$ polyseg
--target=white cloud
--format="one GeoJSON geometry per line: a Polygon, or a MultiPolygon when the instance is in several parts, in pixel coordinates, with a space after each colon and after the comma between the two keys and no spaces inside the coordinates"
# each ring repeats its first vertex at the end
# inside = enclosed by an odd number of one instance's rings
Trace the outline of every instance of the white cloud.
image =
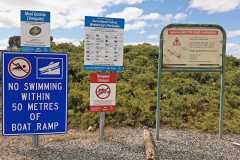
{"type": "Polygon", "coordinates": [[[0,50],[6,50],[8,46],[8,39],[4,39],[0,40],[0,50]]]}
{"type": "Polygon", "coordinates": [[[53,40],[56,44],[65,43],[71,43],[77,46],[80,45],[80,40],[73,39],[69,38],[54,38],[54,40],[53,40]]]}
{"type": "Polygon", "coordinates": [[[158,13],[149,13],[151,14],[144,15],[140,18],[142,19],[147,20],[154,20],[162,18],[160,17],[162,16],[158,13]]]}
{"type": "Polygon", "coordinates": [[[225,12],[230,11],[236,9],[240,7],[240,0],[191,0],[189,8],[195,8],[200,10],[207,11],[210,13],[225,12]]]}
{"type": "Polygon", "coordinates": [[[240,30],[233,30],[235,31],[231,31],[227,32],[227,37],[229,38],[240,37],[240,30]]]}
{"type": "Polygon", "coordinates": [[[228,43],[227,46],[227,55],[230,55],[235,56],[240,58],[240,44],[232,43],[228,43]]]}
{"type": "Polygon", "coordinates": [[[140,34],[145,34],[146,32],[147,31],[143,29],[138,32],[140,34]]]}
{"type": "Polygon", "coordinates": [[[152,34],[147,36],[148,39],[156,40],[160,37],[159,36],[155,34],[152,34]]]}
{"type": "MultiPolygon", "coordinates": [[[[179,20],[176,18],[180,17],[177,15],[180,13],[178,13],[175,15],[171,14],[167,14],[163,15],[159,13],[148,13],[150,14],[143,15],[140,17],[139,18],[139,19],[148,20],[159,20],[165,23],[170,23],[168,22],[179,20]]],[[[183,20],[187,17],[185,17],[180,20],[183,20]]]]}
{"type": "Polygon", "coordinates": [[[182,13],[177,13],[174,17],[175,20],[180,21],[186,19],[187,15],[188,14],[182,13]]]}
{"type": "Polygon", "coordinates": [[[139,19],[139,17],[143,14],[143,10],[135,7],[128,7],[123,10],[124,11],[112,13],[108,15],[107,16],[107,17],[120,18],[124,18],[126,22],[133,20],[139,19]]]}
{"type": "Polygon", "coordinates": [[[167,14],[163,15],[159,13],[153,12],[155,13],[144,14],[144,10],[136,7],[128,7],[123,10],[119,12],[112,13],[107,15],[107,17],[119,18],[123,18],[128,22],[136,20],[159,20],[163,22],[164,22],[179,21],[184,20],[187,16],[187,14],[183,13],[178,13],[174,15],[172,14],[167,14]]]}
{"type": "Polygon", "coordinates": [[[159,30],[163,28],[165,25],[166,24],[155,23],[157,24],[150,24],[149,27],[154,28],[159,30]]]}
{"type": "Polygon", "coordinates": [[[136,30],[143,30],[147,25],[148,24],[144,21],[137,21],[135,22],[130,24],[126,24],[125,27],[125,31],[136,30]]]}
{"type": "Polygon", "coordinates": [[[186,19],[187,18],[187,14],[180,12],[174,15],[175,14],[167,14],[163,15],[158,13],[152,13],[145,15],[144,15],[140,18],[147,20],[159,20],[164,22],[177,21],[181,21],[186,19]]]}
{"type": "Polygon", "coordinates": [[[84,17],[85,15],[96,16],[102,16],[108,6],[120,4],[127,4],[131,5],[134,4],[141,3],[145,0],[86,0],[88,1],[80,0],[52,0],[48,1],[44,0],[45,1],[31,0],[0,0],[0,6],[5,6],[0,9],[0,27],[19,27],[20,21],[20,9],[38,10],[42,10],[51,11],[52,28],[68,28],[78,26],[83,24],[84,17]]]}
{"type": "Polygon", "coordinates": [[[108,3],[113,4],[119,4],[123,3],[128,4],[134,4],[141,3],[145,0],[96,0],[96,1],[108,3]]]}
{"type": "MultiPolygon", "coordinates": [[[[186,19],[187,15],[187,14],[181,12],[174,15],[175,14],[167,14],[163,15],[155,12],[153,13],[144,14],[144,10],[136,7],[128,7],[123,10],[119,12],[112,13],[107,15],[107,17],[120,18],[124,18],[127,23],[126,26],[125,31],[133,30],[137,30],[142,29],[143,31],[146,26],[147,22],[148,21],[153,20],[157,22],[159,27],[159,23],[161,23],[165,24],[173,22],[178,22],[183,20],[186,19]]],[[[154,24],[152,24],[147,25],[150,26],[154,24]]],[[[141,33],[143,33],[142,31],[141,33]]]]}

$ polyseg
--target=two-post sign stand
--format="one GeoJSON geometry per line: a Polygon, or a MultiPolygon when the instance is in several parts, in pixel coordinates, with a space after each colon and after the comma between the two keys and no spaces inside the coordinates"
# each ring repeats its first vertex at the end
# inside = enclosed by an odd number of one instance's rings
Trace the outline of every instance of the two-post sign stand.
{"type": "Polygon", "coordinates": [[[157,88],[157,96],[156,119],[156,139],[159,140],[160,120],[160,80],[162,72],[220,72],[220,98],[219,121],[219,138],[222,138],[223,134],[224,112],[224,66],[226,47],[226,34],[224,30],[221,26],[217,25],[186,24],[170,24],[163,29],[161,33],[160,40],[160,50],[158,60],[158,72],[157,79],[158,77],[157,88]]]}

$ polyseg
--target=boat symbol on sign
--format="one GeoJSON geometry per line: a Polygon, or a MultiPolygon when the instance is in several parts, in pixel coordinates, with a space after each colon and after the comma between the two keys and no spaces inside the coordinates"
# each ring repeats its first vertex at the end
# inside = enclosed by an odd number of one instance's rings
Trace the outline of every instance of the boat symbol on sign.
{"type": "Polygon", "coordinates": [[[60,62],[51,62],[46,66],[42,67],[39,69],[40,73],[40,74],[45,75],[58,75],[62,74],[60,72],[60,62]]]}

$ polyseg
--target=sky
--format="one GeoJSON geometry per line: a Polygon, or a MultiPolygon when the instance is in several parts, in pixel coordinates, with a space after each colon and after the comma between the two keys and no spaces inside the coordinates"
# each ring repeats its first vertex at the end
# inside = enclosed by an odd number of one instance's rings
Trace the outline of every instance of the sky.
{"type": "Polygon", "coordinates": [[[125,18],[124,44],[129,44],[150,43],[156,45],[159,43],[159,35],[163,27],[171,23],[192,24],[218,24],[222,26],[227,33],[227,54],[240,57],[240,0],[0,0],[0,49],[6,49],[9,37],[15,35],[20,35],[20,10],[28,10],[51,11],[51,32],[55,42],[57,43],[66,42],[70,42],[77,45],[84,39],[84,16],[100,16],[118,18],[125,18]]]}

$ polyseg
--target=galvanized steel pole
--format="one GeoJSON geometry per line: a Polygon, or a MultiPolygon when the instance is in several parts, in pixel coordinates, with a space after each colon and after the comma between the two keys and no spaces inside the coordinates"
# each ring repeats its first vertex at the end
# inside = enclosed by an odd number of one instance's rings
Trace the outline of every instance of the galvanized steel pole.
{"type": "Polygon", "coordinates": [[[219,118],[219,137],[221,140],[223,136],[224,126],[224,68],[223,71],[221,73],[221,78],[220,82],[221,80],[220,88],[221,86],[220,91],[220,103],[219,118]]]}
{"type": "Polygon", "coordinates": [[[159,136],[160,124],[160,79],[161,75],[160,77],[161,71],[161,63],[160,54],[161,50],[159,53],[158,60],[158,72],[157,79],[158,77],[157,84],[157,99],[156,114],[156,140],[159,140],[159,136]]]}
{"type": "Polygon", "coordinates": [[[100,112],[100,123],[99,121],[100,127],[99,125],[100,131],[100,141],[104,141],[104,130],[105,116],[105,112],[100,112]]]}
{"type": "Polygon", "coordinates": [[[37,135],[33,135],[32,138],[32,143],[34,147],[37,147],[39,144],[39,136],[37,135]]]}

